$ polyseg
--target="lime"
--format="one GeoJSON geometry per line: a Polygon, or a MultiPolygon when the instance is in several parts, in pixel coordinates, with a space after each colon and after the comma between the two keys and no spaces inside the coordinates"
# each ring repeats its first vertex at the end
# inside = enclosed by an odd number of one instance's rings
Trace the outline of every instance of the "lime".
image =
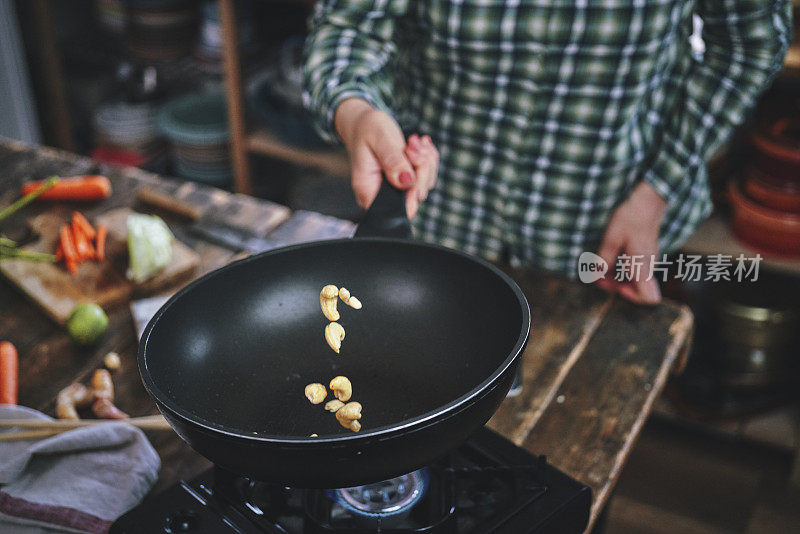
{"type": "Polygon", "coordinates": [[[81,345],[91,345],[99,341],[105,333],[108,327],[108,318],[102,308],[96,304],[92,303],[77,304],[68,317],[66,324],[68,333],[73,341],[81,345]]]}

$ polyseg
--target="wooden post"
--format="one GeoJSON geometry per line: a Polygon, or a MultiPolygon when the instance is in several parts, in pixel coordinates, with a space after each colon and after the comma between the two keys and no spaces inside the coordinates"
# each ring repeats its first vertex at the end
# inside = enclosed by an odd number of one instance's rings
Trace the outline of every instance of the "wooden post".
{"type": "Polygon", "coordinates": [[[233,0],[218,0],[219,12],[222,30],[222,41],[223,61],[230,132],[230,149],[234,175],[234,187],[236,192],[247,194],[252,192],[245,134],[244,111],[242,97],[242,91],[241,68],[239,55],[235,8],[233,0]]]}
{"type": "Polygon", "coordinates": [[[35,0],[32,4],[34,25],[38,47],[38,68],[41,74],[42,87],[47,103],[45,109],[50,115],[50,120],[45,121],[52,136],[51,142],[60,148],[71,151],[75,150],[72,132],[72,125],[65,85],[65,78],[62,66],[62,60],[59,47],[56,41],[56,33],[50,0],[35,0]]]}

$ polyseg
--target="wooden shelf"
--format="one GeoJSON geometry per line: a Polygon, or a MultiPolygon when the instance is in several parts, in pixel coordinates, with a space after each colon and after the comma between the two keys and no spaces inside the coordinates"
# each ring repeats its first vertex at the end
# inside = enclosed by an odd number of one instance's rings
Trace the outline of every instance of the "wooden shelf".
{"type": "MultiPolygon", "coordinates": [[[[234,184],[236,192],[247,194],[252,192],[251,174],[248,159],[248,153],[256,153],[297,164],[311,167],[334,174],[349,175],[349,161],[346,154],[341,150],[306,150],[291,146],[279,140],[272,134],[263,130],[258,130],[248,133],[245,126],[243,92],[234,0],[217,0],[219,8],[222,42],[224,77],[231,134],[230,142],[232,163],[235,177],[234,184]]],[[[306,0],[311,4],[313,0],[306,0]]]]}
{"type": "Polygon", "coordinates": [[[258,130],[247,135],[245,141],[248,151],[272,157],[286,161],[315,168],[335,174],[348,175],[350,167],[348,157],[344,151],[335,149],[325,150],[309,150],[297,148],[289,145],[278,139],[272,134],[264,130],[258,130]]]}
{"type": "MultiPolygon", "coordinates": [[[[682,247],[682,251],[689,254],[714,255],[718,254],[729,255],[735,257],[742,253],[747,257],[755,256],[756,251],[741,243],[733,234],[726,219],[722,215],[714,213],[708,220],[704,222],[682,247]]],[[[759,267],[800,277],[800,260],[790,260],[768,257],[761,253],[762,259],[759,267]]]]}

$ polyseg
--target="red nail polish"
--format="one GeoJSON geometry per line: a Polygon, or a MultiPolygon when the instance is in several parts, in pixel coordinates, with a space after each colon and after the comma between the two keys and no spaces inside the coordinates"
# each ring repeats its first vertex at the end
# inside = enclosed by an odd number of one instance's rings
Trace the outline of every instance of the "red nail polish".
{"type": "Polygon", "coordinates": [[[406,171],[400,173],[399,178],[400,183],[405,186],[411,185],[413,182],[413,178],[410,172],[406,171]]]}

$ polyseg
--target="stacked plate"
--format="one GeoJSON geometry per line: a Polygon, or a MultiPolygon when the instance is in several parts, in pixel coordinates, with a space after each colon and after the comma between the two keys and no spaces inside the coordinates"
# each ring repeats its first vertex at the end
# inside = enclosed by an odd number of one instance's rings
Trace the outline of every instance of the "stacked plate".
{"type": "Polygon", "coordinates": [[[124,0],[127,18],[126,41],[128,52],[134,57],[144,61],[153,62],[176,60],[190,54],[195,44],[199,17],[198,5],[191,0],[124,0]]]}
{"type": "Polygon", "coordinates": [[[176,174],[192,180],[218,186],[228,185],[232,177],[232,172],[229,151],[229,133],[225,98],[221,92],[213,91],[185,95],[166,104],[158,113],[158,126],[171,143],[172,163],[176,174]]]}
{"type": "Polygon", "coordinates": [[[166,160],[166,144],[161,136],[156,123],[156,110],[151,103],[130,103],[118,102],[99,107],[93,117],[93,122],[97,147],[93,153],[95,159],[109,163],[137,166],[156,171],[163,170],[166,160]]]}

